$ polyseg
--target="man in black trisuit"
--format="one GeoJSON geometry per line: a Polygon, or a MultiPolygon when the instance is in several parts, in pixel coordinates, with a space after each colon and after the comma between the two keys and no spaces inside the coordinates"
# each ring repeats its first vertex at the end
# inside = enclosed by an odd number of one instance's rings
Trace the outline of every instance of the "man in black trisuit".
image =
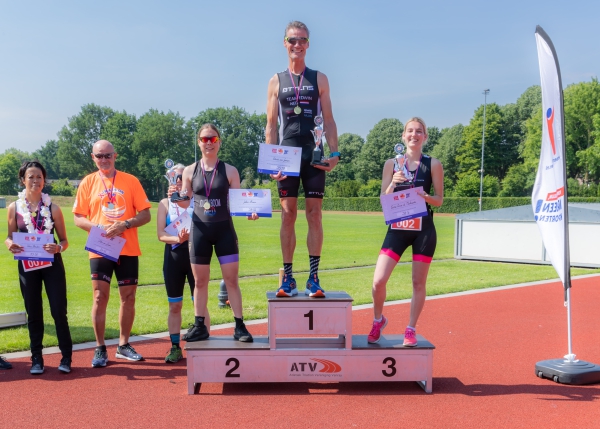
{"type": "Polygon", "coordinates": [[[341,158],[338,151],[337,129],[333,116],[328,79],[323,73],[307,68],[305,64],[305,57],[309,44],[309,31],[305,24],[293,20],[285,29],[284,45],[289,56],[288,69],[273,76],[268,85],[266,143],[285,146],[302,147],[302,163],[299,177],[285,176],[281,172],[270,177],[278,181],[278,190],[282,208],[282,221],[280,236],[285,275],[276,296],[294,296],[298,293],[292,269],[293,257],[296,243],[295,226],[297,215],[297,202],[299,186],[302,180],[306,202],[306,216],[308,223],[307,243],[310,261],[310,272],[306,287],[305,294],[314,297],[324,297],[325,293],[319,284],[318,269],[323,240],[322,215],[322,202],[325,186],[325,172],[333,169],[341,158]],[[314,118],[320,114],[323,118],[323,127],[330,150],[329,166],[311,165],[312,155],[315,145],[311,130],[315,128],[314,118]]]}

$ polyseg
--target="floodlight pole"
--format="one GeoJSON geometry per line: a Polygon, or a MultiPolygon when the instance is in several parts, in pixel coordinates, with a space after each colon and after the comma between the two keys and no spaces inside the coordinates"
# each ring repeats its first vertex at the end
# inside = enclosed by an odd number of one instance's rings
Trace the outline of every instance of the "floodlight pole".
{"type": "Polygon", "coordinates": [[[482,211],[482,197],[483,185],[484,163],[484,153],[485,137],[486,115],[486,108],[487,94],[491,91],[488,89],[483,90],[484,98],[484,109],[483,118],[482,141],[481,159],[480,180],[480,184],[479,207],[479,211],[482,211]]]}

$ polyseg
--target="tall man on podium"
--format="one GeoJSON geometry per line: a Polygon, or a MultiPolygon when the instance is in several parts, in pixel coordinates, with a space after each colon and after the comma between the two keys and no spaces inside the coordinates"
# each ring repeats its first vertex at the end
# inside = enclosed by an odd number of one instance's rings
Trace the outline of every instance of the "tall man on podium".
{"type": "Polygon", "coordinates": [[[310,273],[306,285],[305,294],[314,297],[325,297],[325,293],[319,283],[318,270],[323,241],[322,214],[322,202],[325,186],[325,173],[332,170],[341,158],[338,151],[337,128],[333,117],[328,78],[323,73],[307,68],[305,62],[306,51],[309,47],[309,30],[303,22],[293,21],[287,25],[283,42],[288,54],[288,68],[284,71],[276,74],[270,79],[268,87],[266,136],[266,144],[277,144],[302,148],[302,159],[299,177],[286,176],[281,173],[270,175],[273,179],[278,181],[278,191],[282,208],[282,220],[280,236],[284,267],[284,278],[276,296],[293,296],[298,294],[292,268],[293,257],[296,244],[295,223],[297,216],[297,202],[300,180],[304,189],[308,227],[307,243],[310,262],[310,273]],[[324,165],[311,165],[315,141],[311,132],[315,126],[316,116],[321,116],[330,150],[330,157],[324,165]]]}

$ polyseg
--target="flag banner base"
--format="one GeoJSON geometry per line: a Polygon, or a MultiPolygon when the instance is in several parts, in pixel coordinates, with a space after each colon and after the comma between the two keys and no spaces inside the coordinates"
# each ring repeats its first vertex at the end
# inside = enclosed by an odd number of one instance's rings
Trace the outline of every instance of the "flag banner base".
{"type": "Polygon", "coordinates": [[[580,360],[570,361],[563,358],[561,359],[552,359],[537,362],[535,366],[535,374],[540,378],[546,378],[562,384],[582,385],[589,384],[600,383],[600,366],[595,364],[580,360]]]}

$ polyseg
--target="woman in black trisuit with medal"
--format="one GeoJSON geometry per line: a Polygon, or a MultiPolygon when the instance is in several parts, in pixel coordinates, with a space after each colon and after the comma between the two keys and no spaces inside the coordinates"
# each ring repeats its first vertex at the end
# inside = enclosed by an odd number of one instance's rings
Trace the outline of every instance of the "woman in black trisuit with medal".
{"type": "Polygon", "coordinates": [[[395,159],[387,159],[383,169],[381,191],[382,195],[404,190],[413,187],[423,187],[423,191],[417,194],[426,201],[428,215],[413,220],[405,225],[390,225],[380,252],[375,269],[372,291],[374,310],[374,319],[372,329],[368,337],[368,343],[377,343],[381,337],[381,333],[389,320],[382,314],[386,293],[386,285],[398,261],[407,247],[412,246],[413,253],[412,270],[413,295],[411,301],[409,325],[405,329],[404,347],[413,347],[417,345],[415,326],[425,303],[427,276],[436,245],[436,234],[431,206],[440,207],[443,202],[443,181],[444,173],[441,163],[436,159],[422,153],[422,148],[428,137],[425,123],[421,118],[413,117],[406,122],[402,138],[407,147],[406,153],[399,167],[395,165],[395,159]],[[403,164],[412,177],[411,182],[403,171],[403,164]],[[432,184],[436,195],[431,195],[432,184]]]}
{"type": "MultiPolygon", "coordinates": [[[[189,342],[207,339],[210,334],[205,324],[206,310],[208,298],[208,285],[210,277],[210,263],[213,251],[213,247],[220,263],[223,279],[226,285],[230,304],[234,314],[235,322],[234,339],[244,342],[252,342],[253,338],[243,322],[242,309],[242,297],[238,282],[239,256],[237,237],[228,206],[228,190],[240,188],[240,177],[236,168],[219,160],[218,155],[221,144],[220,133],[213,124],[203,124],[198,133],[198,143],[202,156],[199,161],[185,168],[183,174],[182,194],[187,196],[193,193],[194,201],[191,230],[189,238],[190,260],[195,280],[194,297],[195,323],[181,339],[189,342]]],[[[258,219],[255,213],[250,219],[258,219]]]]}

